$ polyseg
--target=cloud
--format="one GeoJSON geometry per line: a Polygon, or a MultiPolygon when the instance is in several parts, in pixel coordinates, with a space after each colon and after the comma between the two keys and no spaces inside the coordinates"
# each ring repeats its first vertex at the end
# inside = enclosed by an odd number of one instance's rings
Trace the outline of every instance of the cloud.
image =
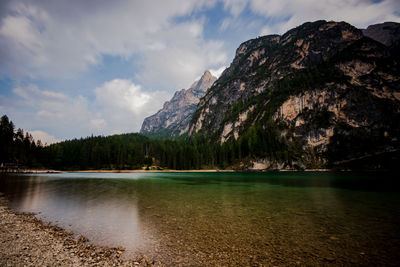
{"type": "Polygon", "coordinates": [[[97,102],[104,107],[113,110],[119,109],[123,109],[133,114],[140,114],[142,110],[149,102],[151,97],[149,94],[142,92],[140,86],[134,84],[129,80],[118,79],[114,79],[114,80],[107,82],[100,87],[95,89],[96,99],[97,102]]]}
{"type": "Polygon", "coordinates": [[[233,16],[237,16],[241,13],[242,13],[246,6],[248,2],[247,0],[225,0],[224,3],[224,9],[229,11],[233,16]]]}
{"type": "Polygon", "coordinates": [[[232,18],[228,17],[224,19],[221,24],[219,28],[220,31],[224,31],[227,30],[229,26],[230,26],[232,22],[232,18]]]}
{"type": "Polygon", "coordinates": [[[91,128],[95,129],[97,131],[101,131],[107,128],[107,122],[103,119],[99,118],[97,119],[92,119],[90,120],[90,124],[91,128]]]}
{"type": "Polygon", "coordinates": [[[90,0],[86,1],[41,1],[15,0],[6,5],[7,10],[0,19],[0,74],[8,76],[46,78],[70,78],[87,70],[92,66],[101,63],[104,55],[118,56],[128,60],[134,60],[137,66],[143,67],[136,75],[140,83],[148,87],[162,84],[166,87],[178,88],[192,82],[199,71],[227,60],[222,43],[203,39],[203,23],[202,19],[176,22],[176,18],[213,6],[216,2],[212,0],[199,0],[133,1],[125,0],[107,1],[103,0],[97,1],[90,0]],[[176,75],[180,71],[184,75],[176,75]]]}
{"type": "Polygon", "coordinates": [[[171,94],[161,91],[149,92],[142,90],[141,86],[134,84],[131,80],[121,79],[115,79],[105,83],[101,86],[95,89],[96,98],[94,103],[96,112],[100,118],[92,121],[92,125],[97,126],[105,133],[119,133],[139,131],[144,118],[147,116],[151,115],[161,108],[164,102],[170,98],[171,94]]]}
{"type": "Polygon", "coordinates": [[[28,131],[33,137],[35,141],[36,141],[40,140],[43,145],[47,144],[48,145],[55,143],[62,141],[61,140],[54,137],[55,136],[50,135],[47,133],[43,131],[39,130],[35,130],[31,131],[28,131]]]}
{"type": "Polygon", "coordinates": [[[0,111],[7,110],[7,113],[17,126],[26,129],[34,129],[29,131],[34,137],[48,143],[55,142],[61,139],[68,139],[75,137],[94,135],[104,135],[134,132],[139,131],[144,118],[157,112],[162,106],[164,102],[170,98],[172,94],[162,91],[147,92],[143,90],[141,86],[134,83],[130,80],[124,79],[113,79],[92,90],[95,98],[89,99],[80,95],[76,96],[71,96],[61,93],[41,89],[34,85],[23,87],[17,87],[13,89],[14,99],[0,97],[0,111]]]}
{"type": "Polygon", "coordinates": [[[32,129],[46,129],[46,131],[56,136],[86,136],[92,134],[110,134],[132,132],[139,131],[144,117],[151,115],[161,108],[164,102],[172,96],[168,93],[163,91],[148,92],[143,90],[141,86],[134,84],[131,80],[121,79],[115,79],[106,82],[93,90],[94,98],[90,100],[80,95],[74,97],[63,94],[40,89],[34,85],[14,88],[13,92],[17,97],[16,101],[12,104],[14,111],[28,121],[24,127],[32,129]]]}
{"type": "MultiPolygon", "coordinates": [[[[37,86],[33,85],[29,86],[24,88],[18,87],[14,88],[13,91],[15,94],[21,97],[26,100],[37,98],[41,99],[43,101],[49,101],[50,104],[54,101],[62,100],[66,98],[64,94],[51,91],[44,90],[40,90],[37,86]]],[[[30,104],[31,105],[35,103],[31,101],[30,101],[26,102],[30,104]]]]}
{"type": "Polygon", "coordinates": [[[255,14],[264,19],[263,26],[259,29],[259,34],[263,35],[272,34],[283,34],[288,30],[301,24],[308,21],[323,20],[345,21],[357,27],[364,28],[372,24],[388,21],[400,22],[400,1],[396,0],[322,0],[228,0],[224,1],[224,9],[228,11],[232,15],[224,18],[219,28],[220,32],[228,29],[241,31],[253,23],[258,26],[256,15],[252,17],[252,22],[247,21],[248,14],[245,12],[246,6],[255,14]]]}
{"type": "Polygon", "coordinates": [[[22,127],[28,129],[39,129],[58,137],[65,138],[66,136],[87,134],[90,129],[88,125],[88,120],[91,116],[90,104],[87,98],[80,95],[72,97],[65,94],[41,89],[34,85],[30,85],[25,87],[17,87],[12,90],[15,96],[15,100],[10,100],[7,109],[12,119],[15,117],[17,126],[19,121],[23,122],[22,127]]]}
{"type": "Polygon", "coordinates": [[[227,67],[225,66],[223,66],[217,69],[211,69],[209,70],[212,75],[218,78],[227,67]]]}
{"type": "Polygon", "coordinates": [[[226,52],[221,52],[223,45],[221,42],[214,42],[202,43],[184,39],[176,42],[176,45],[170,45],[168,51],[156,51],[146,54],[142,70],[135,75],[135,78],[142,83],[150,87],[157,88],[167,87],[168,89],[177,90],[182,88],[186,88],[194,81],[197,76],[201,74],[209,67],[218,67],[227,63],[228,58],[226,52]]]}
{"type": "Polygon", "coordinates": [[[276,33],[281,34],[292,28],[297,26],[307,21],[314,21],[319,19],[341,21],[345,21],[355,26],[364,28],[371,24],[387,21],[395,21],[400,22],[400,17],[398,13],[400,10],[400,2],[397,0],[384,0],[380,1],[360,0],[325,0],[327,1],[314,0],[250,0],[250,8],[255,13],[263,16],[269,20],[265,27],[260,31],[262,35],[276,33]]]}

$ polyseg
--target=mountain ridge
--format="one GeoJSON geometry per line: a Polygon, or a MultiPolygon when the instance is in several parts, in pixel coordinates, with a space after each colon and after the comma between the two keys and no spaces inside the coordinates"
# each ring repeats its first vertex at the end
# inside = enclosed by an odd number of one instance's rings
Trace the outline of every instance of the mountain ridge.
{"type": "Polygon", "coordinates": [[[181,135],[187,132],[189,123],[192,115],[196,109],[198,101],[212,85],[217,78],[212,75],[207,69],[199,80],[195,81],[188,89],[183,89],[175,92],[175,93],[171,100],[164,103],[163,108],[153,115],[145,118],[141,128],[140,133],[151,133],[156,134],[158,133],[166,135],[181,135]]]}
{"type": "Polygon", "coordinates": [[[400,23],[390,22],[381,23],[368,26],[367,29],[362,29],[364,36],[369,37],[385,45],[390,50],[393,55],[398,57],[400,54],[399,49],[400,51],[400,23]]]}
{"type": "MultiPolygon", "coordinates": [[[[362,157],[369,153],[397,149],[400,135],[397,125],[400,121],[400,83],[398,63],[392,49],[384,45],[382,39],[373,34],[365,36],[363,31],[345,22],[318,21],[305,23],[281,35],[271,35],[249,40],[239,46],[232,64],[228,67],[200,101],[191,121],[188,134],[192,138],[198,135],[204,135],[214,142],[222,144],[230,142],[233,147],[248,158],[264,160],[264,168],[293,168],[294,164],[302,168],[324,167],[346,159],[362,157]],[[348,145],[344,142],[350,143],[356,147],[353,152],[348,145]],[[361,140],[362,145],[356,145],[361,140]]],[[[370,27],[369,30],[383,26],[370,27]]]]}

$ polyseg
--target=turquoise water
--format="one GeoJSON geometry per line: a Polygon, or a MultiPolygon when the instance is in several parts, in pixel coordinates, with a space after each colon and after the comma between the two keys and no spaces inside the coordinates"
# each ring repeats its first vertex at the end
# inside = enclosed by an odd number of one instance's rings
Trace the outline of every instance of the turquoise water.
{"type": "Polygon", "coordinates": [[[395,176],[382,173],[345,173],[277,172],[273,173],[72,173],[4,176],[0,178],[0,191],[6,194],[12,208],[22,212],[36,212],[38,217],[53,224],[57,224],[79,235],[84,235],[97,244],[111,246],[124,246],[127,250],[126,256],[143,254],[167,264],[200,265],[322,265],[329,264],[350,265],[400,265],[400,183],[395,176]]]}

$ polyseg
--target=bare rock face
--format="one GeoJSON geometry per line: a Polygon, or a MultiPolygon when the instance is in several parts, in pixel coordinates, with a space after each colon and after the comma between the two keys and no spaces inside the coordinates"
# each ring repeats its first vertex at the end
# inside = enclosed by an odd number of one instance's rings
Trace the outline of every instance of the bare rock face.
{"type": "MultiPolygon", "coordinates": [[[[283,35],[269,35],[250,40],[240,45],[232,62],[201,100],[189,126],[189,136],[193,137],[200,133],[207,135],[216,142],[223,143],[227,142],[248,143],[243,149],[249,149],[252,143],[257,142],[265,145],[264,150],[270,148],[298,156],[285,155],[281,160],[292,161],[296,160],[297,164],[322,168],[339,160],[361,157],[379,152],[400,150],[400,78],[399,61],[396,54],[399,38],[398,23],[387,23],[374,25],[363,31],[343,22],[316,21],[312,23],[306,23],[289,31],[283,35]]],[[[267,156],[260,161],[271,162],[267,156]]]]}
{"type": "Polygon", "coordinates": [[[149,117],[145,118],[140,131],[142,133],[164,133],[170,135],[181,135],[187,132],[189,123],[200,99],[213,84],[216,79],[209,71],[205,71],[202,77],[198,81],[194,82],[189,89],[183,89],[176,92],[170,101],[165,102],[163,108],[161,109],[155,114],[149,117]]]}
{"type": "Polygon", "coordinates": [[[250,40],[240,45],[237,50],[235,58],[229,68],[225,70],[209,92],[200,102],[189,131],[189,135],[193,135],[201,131],[204,127],[214,129],[223,129],[225,123],[230,120],[223,117],[227,114],[231,114],[230,110],[232,105],[237,102],[244,103],[255,96],[265,94],[276,82],[290,75],[298,70],[308,69],[326,60],[363,37],[361,31],[346,23],[318,21],[313,23],[307,23],[289,31],[282,36],[270,35],[250,40]]]}
{"type": "Polygon", "coordinates": [[[377,24],[368,26],[367,29],[363,29],[363,33],[364,35],[373,39],[383,44],[389,48],[393,53],[397,50],[397,54],[399,54],[398,49],[400,49],[400,23],[390,22],[384,22],[386,23],[377,24]]]}

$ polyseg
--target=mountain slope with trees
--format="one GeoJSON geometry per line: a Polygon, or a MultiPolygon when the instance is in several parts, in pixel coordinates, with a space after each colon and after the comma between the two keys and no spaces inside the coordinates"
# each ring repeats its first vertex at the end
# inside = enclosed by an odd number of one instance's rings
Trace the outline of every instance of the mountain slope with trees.
{"type": "MultiPolygon", "coordinates": [[[[225,71],[200,101],[190,125],[189,136],[193,137],[203,135],[220,144],[228,143],[242,157],[250,158],[249,167],[257,163],[260,168],[323,168],[337,166],[342,163],[387,153],[391,154],[399,151],[400,126],[400,88],[399,63],[391,47],[365,36],[362,31],[344,22],[317,21],[299,26],[282,35],[269,35],[250,40],[240,45],[231,66],[225,71]]],[[[386,35],[397,34],[397,31],[388,31],[386,35]]],[[[398,40],[394,37],[390,40],[398,40]]]]}

